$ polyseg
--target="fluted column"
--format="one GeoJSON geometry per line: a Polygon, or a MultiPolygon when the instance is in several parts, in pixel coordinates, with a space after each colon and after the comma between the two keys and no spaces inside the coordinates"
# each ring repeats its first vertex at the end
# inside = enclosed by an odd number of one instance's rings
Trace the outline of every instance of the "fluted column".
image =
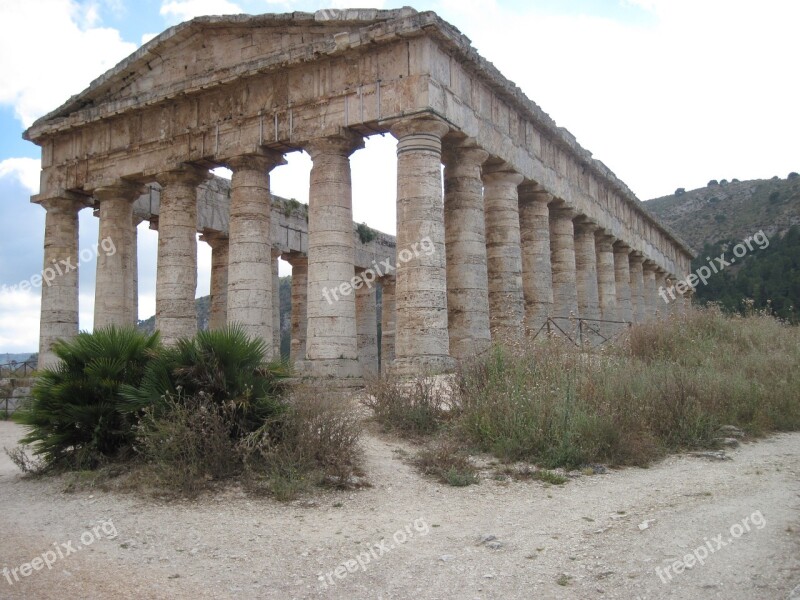
{"type": "Polygon", "coordinates": [[[483,174],[486,215],[486,231],[490,325],[493,341],[498,344],[519,341],[524,337],[524,320],[525,310],[522,280],[522,261],[520,229],[518,187],[523,180],[523,176],[509,169],[508,165],[501,164],[484,168],[483,174]]]}
{"type": "Polygon", "coordinates": [[[522,258],[523,287],[525,304],[526,329],[535,334],[553,312],[553,285],[551,261],[549,203],[554,199],[551,195],[535,184],[523,184],[519,188],[520,231],[522,258]]]}
{"type": "Polygon", "coordinates": [[[210,312],[208,325],[210,330],[220,330],[225,328],[227,324],[227,294],[229,259],[229,238],[224,234],[217,232],[205,232],[201,238],[212,248],[210,291],[210,312]]]}
{"type": "Polygon", "coordinates": [[[300,256],[289,256],[288,260],[292,267],[291,296],[291,338],[290,357],[294,366],[301,369],[306,353],[307,317],[308,271],[308,258],[300,256]]]}
{"type": "MultiPolygon", "coordinates": [[[[578,310],[574,225],[572,220],[575,215],[571,210],[559,204],[550,204],[550,229],[551,261],[553,285],[553,315],[559,317],[578,317],[578,310]]],[[[564,329],[564,322],[558,324],[564,329]]]]}
{"type": "Polygon", "coordinates": [[[363,146],[363,138],[345,130],[337,136],[313,141],[306,148],[313,162],[310,180],[309,211],[307,338],[307,367],[311,375],[319,377],[356,378],[360,376],[358,360],[355,297],[350,283],[354,276],[354,257],[351,178],[349,156],[357,149],[363,146]]]}
{"type": "Polygon", "coordinates": [[[396,319],[395,296],[395,278],[392,276],[384,276],[381,280],[382,301],[381,316],[381,342],[380,367],[381,373],[386,373],[390,371],[395,357],[395,337],[396,319]]]}
{"type": "Polygon", "coordinates": [[[117,184],[96,189],[93,194],[99,205],[99,223],[94,312],[94,328],[134,326],[135,322],[132,303],[134,280],[131,258],[136,250],[133,237],[133,201],[140,196],[142,190],[140,185],[126,182],[118,182],[117,184]]]}
{"type": "Polygon", "coordinates": [[[396,331],[394,371],[403,374],[414,374],[422,372],[439,372],[453,369],[455,364],[449,353],[445,242],[441,166],[441,140],[450,127],[436,117],[403,119],[390,128],[397,141],[397,227],[396,246],[399,254],[396,275],[396,331]],[[432,252],[410,252],[424,240],[432,252]],[[401,260],[404,253],[410,253],[409,260],[401,260]]]}
{"type": "MultiPolygon", "coordinates": [[[[595,234],[595,241],[598,287],[601,319],[608,321],[619,321],[615,269],[615,262],[613,246],[614,237],[598,230],[595,234]]],[[[618,328],[609,326],[606,331],[613,331],[618,328]]]]}
{"type": "Polygon", "coordinates": [[[462,144],[446,149],[443,156],[445,164],[444,177],[444,217],[447,277],[447,298],[450,354],[453,358],[462,359],[482,352],[492,344],[489,323],[489,309],[485,220],[481,167],[490,154],[475,146],[462,144]]]}
{"type": "Polygon", "coordinates": [[[60,339],[70,339],[78,335],[79,319],[79,309],[78,268],[79,261],[78,242],[78,211],[84,206],[75,199],[63,197],[46,199],[38,202],[46,209],[44,244],[44,261],[42,277],[38,368],[53,367],[58,361],[52,350],[53,344],[60,339]]]}
{"type": "Polygon", "coordinates": [[[656,319],[657,306],[656,302],[659,301],[657,293],[656,280],[656,265],[652,261],[646,260],[643,265],[644,295],[645,299],[646,313],[645,320],[649,322],[656,319]]]}
{"type": "Polygon", "coordinates": [[[647,311],[645,301],[643,266],[644,258],[642,254],[636,251],[632,251],[629,256],[629,265],[630,273],[631,297],[635,324],[643,323],[646,319],[646,315],[647,311]]]}
{"type": "Polygon", "coordinates": [[[166,345],[173,345],[181,338],[194,336],[197,330],[195,299],[197,280],[197,186],[209,176],[207,170],[189,165],[185,165],[177,169],[159,174],[156,179],[162,188],[158,224],[158,247],[156,297],[156,329],[160,330],[162,342],[166,345]]]}
{"type": "Polygon", "coordinates": [[[378,374],[378,348],[376,283],[372,281],[368,285],[364,283],[357,284],[355,293],[356,303],[357,337],[358,354],[362,377],[369,378],[378,374]]]}
{"type": "Polygon", "coordinates": [[[667,293],[667,274],[663,269],[657,268],[655,272],[655,296],[654,301],[656,309],[656,316],[661,320],[666,320],[669,315],[669,307],[670,299],[667,293]],[[663,300],[666,296],[667,301],[663,300]]]}
{"type": "Polygon", "coordinates": [[[580,316],[585,319],[598,320],[600,316],[597,266],[595,239],[596,225],[584,217],[578,217],[575,221],[575,252],[578,305],[580,316]]]}
{"type": "Polygon", "coordinates": [[[634,318],[634,313],[631,296],[631,278],[629,256],[631,249],[622,242],[618,242],[613,246],[615,279],[617,300],[617,312],[619,320],[629,322],[633,322],[634,318]]]}
{"type": "Polygon", "coordinates": [[[281,319],[280,314],[281,310],[280,301],[280,287],[279,262],[281,255],[279,250],[272,249],[271,256],[272,280],[272,290],[273,338],[273,356],[277,359],[281,359],[281,319]]]}
{"type": "Polygon", "coordinates": [[[273,330],[273,288],[271,244],[271,219],[270,170],[285,162],[282,155],[271,150],[261,154],[243,155],[227,160],[227,166],[232,169],[229,229],[229,256],[227,314],[228,324],[239,324],[248,336],[262,341],[265,347],[265,359],[271,359],[274,351],[273,330]]]}

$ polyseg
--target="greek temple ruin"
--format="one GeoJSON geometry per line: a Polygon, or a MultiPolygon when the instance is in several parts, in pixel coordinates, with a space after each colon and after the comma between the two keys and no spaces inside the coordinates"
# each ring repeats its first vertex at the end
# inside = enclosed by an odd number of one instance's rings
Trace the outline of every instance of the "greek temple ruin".
{"type": "MultiPolygon", "coordinates": [[[[117,253],[97,258],[95,327],[134,324],[137,317],[136,225],[146,219],[158,230],[156,325],[167,345],[196,332],[197,234],[212,248],[212,328],[235,322],[273,351],[277,346],[277,258],[282,257],[292,264],[292,359],[302,372],[318,377],[357,378],[377,371],[376,289],[382,287],[381,367],[402,374],[451,370],[456,362],[499,342],[510,343],[561,319],[613,323],[645,322],[686,306],[686,298],[666,305],[656,291],[689,272],[692,251],[646,210],[629,188],[471,47],[470,40],[434,13],[403,10],[325,10],[303,13],[201,17],[166,30],[28,129],[23,136],[42,148],[41,189],[31,200],[46,209],[44,267],[78,256],[78,211],[88,207],[99,217],[100,238],[113,238],[117,253]],[[397,235],[362,239],[353,225],[349,156],[364,146],[364,137],[388,133],[397,139],[397,181],[386,181],[386,197],[396,189],[397,235]],[[303,150],[313,159],[307,212],[270,196],[270,171],[285,162],[285,154],[303,150]],[[223,166],[233,171],[230,182],[212,177],[209,170],[223,166]]],[[[40,367],[53,362],[52,343],[78,333],[78,276],[72,269],[42,288],[40,367]]]]}

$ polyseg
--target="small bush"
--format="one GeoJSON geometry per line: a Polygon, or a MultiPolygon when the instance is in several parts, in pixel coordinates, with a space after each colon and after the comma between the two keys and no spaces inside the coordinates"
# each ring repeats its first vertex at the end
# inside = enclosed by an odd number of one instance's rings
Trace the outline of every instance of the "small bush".
{"type": "Polygon", "coordinates": [[[433,476],[441,482],[456,487],[462,487],[478,483],[477,471],[461,447],[452,440],[442,439],[421,450],[413,460],[413,464],[424,474],[433,476]]]}
{"type": "Polygon", "coordinates": [[[452,403],[450,399],[450,392],[444,380],[435,377],[419,376],[409,381],[385,375],[383,378],[371,380],[367,385],[367,396],[362,402],[374,411],[375,419],[387,430],[392,430],[404,435],[416,436],[432,434],[452,417],[452,403]]]}

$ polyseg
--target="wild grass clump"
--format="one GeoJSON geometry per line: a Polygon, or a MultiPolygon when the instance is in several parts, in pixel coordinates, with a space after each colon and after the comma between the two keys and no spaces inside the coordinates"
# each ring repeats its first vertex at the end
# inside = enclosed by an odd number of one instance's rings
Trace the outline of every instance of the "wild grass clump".
{"type": "Polygon", "coordinates": [[[374,418],[388,431],[394,431],[402,435],[414,437],[429,435],[439,430],[452,416],[452,407],[451,394],[446,382],[439,378],[422,375],[407,381],[395,376],[385,375],[379,379],[374,379],[367,384],[366,395],[362,402],[374,411],[374,418]]]}
{"type": "Polygon", "coordinates": [[[479,483],[477,468],[470,461],[468,455],[460,445],[451,439],[444,438],[436,441],[423,448],[413,459],[412,463],[423,473],[434,477],[440,482],[456,487],[462,487],[479,483]]]}
{"type": "Polygon", "coordinates": [[[458,376],[459,389],[456,428],[464,441],[508,461],[525,460],[546,466],[572,468],[596,462],[624,465],[644,465],[667,452],[715,445],[720,425],[736,425],[752,435],[800,428],[800,330],[763,315],[728,318],[715,308],[694,311],[685,318],[637,326],[621,344],[596,353],[585,353],[554,339],[512,353],[500,347],[462,368],[458,376]]]}

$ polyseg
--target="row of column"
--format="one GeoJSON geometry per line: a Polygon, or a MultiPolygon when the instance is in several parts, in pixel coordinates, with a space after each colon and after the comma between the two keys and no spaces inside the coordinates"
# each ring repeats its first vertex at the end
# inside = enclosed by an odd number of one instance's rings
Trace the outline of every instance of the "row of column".
{"type": "MultiPolygon", "coordinates": [[[[382,362],[400,373],[450,370],[455,360],[486,350],[493,340],[512,344],[553,317],[642,322],[658,312],[658,283],[666,283],[666,273],[557,199],[467,139],[442,145],[450,126],[436,117],[401,119],[390,129],[397,139],[397,262],[395,278],[383,279],[382,362]],[[407,261],[402,253],[424,242],[431,251],[408,253],[407,261]]],[[[308,257],[287,256],[293,267],[292,353],[306,372],[321,377],[354,378],[378,371],[374,287],[365,285],[345,293],[342,287],[355,276],[349,155],[364,144],[360,136],[344,129],[339,135],[312,141],[305,147],[313,161],[310,179],[308,257]]],[[[264,150],[225,161],[232,172],[228,239],[211,232],[202,238],[212,246],[211,327],[239,322],[248,334],[263,341],[269,356],[279,348],[277,260],[271,244],[269,172],[285,160],[279,152],[264,150]]],[[[155,177],[161,186],[155,323],[167,345],[196,332],[194,301],[197,279],[196,248],[197,186],[210,175],[204,168],[185,164],[155,177]]],[[[93,192],[99,204],[100,235],[114,239],[117,254],[98,259],[95,326],[135,323],[135,229],[131,205],[140,192],[136,184],[123,183],[93,192]]],[[[71,335],[77,328],[77,277],[74,272],[42,292],[42,347],[44,360],[54,339],[71,335]]],[[[66,200],[48,203],[44,262],[77,255],[77,206],[66,200]]]]}

